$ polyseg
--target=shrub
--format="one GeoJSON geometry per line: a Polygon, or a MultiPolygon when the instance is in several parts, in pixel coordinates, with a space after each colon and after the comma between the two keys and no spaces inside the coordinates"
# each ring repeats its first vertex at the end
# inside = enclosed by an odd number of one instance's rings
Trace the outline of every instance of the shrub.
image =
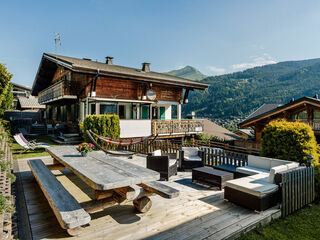
{"type": "Polygon", "coordinates": [[[9,172],[5,175],[10,179],[11,184],[15,182],[16,181],[16,177],[13,173],[9,172]]]}
{"type": "Polygon", "coordinates": [[[115,114],[105,114],[101,115],[87,115],[84,120],[81,126],[81,130],[83,135],[83,137],[86,142],[90,142],[90,140],[86,133],[86,130],[91,130],[97,134],[114,139],[119,139],[120,135],[120,125],[119,116],[115,114]]]}
{"type": "Polygon", "coordinates": [[[307,155],[311,154],[314,159],[314,164],[318,163],[319,156],[317,150],[317,144],[315,136],[313,131],[311,127],[305,123],[297,122],[288,122],[284,120],[277,120],[271,122],[264,128],[261,146],[261,155],[268,157],[294,161],[302,163],[306,163],[307,155]]]}

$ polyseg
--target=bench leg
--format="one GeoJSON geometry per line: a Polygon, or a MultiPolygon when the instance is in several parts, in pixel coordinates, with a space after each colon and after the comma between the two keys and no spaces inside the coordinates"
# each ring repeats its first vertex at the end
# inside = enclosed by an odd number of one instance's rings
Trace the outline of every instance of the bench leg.
{"type": "Polygon", "coordinates": [[[81,227],[77,227],[72,229],[67,229],[67,233],[71,236],[77,236],[81,234],[79,233],[81,233],[83,228],[81,227]]]}
{"type": "Polygon", "coordinates": [[[133,203],[135,207],[139,212],[144,213],[150,210],[151,206],[152,206],[152,202],[150,198],[145,196],[146,197],[143,197],[139,199],[133,201],[133,203]]]}

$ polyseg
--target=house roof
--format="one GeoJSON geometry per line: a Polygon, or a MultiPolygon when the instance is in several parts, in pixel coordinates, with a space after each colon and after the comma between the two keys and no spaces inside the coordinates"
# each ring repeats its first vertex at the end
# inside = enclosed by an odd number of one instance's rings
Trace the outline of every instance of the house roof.
{"type": "Polygon", "coordinates": [[[12,82],[11,83],[13,86],[14,87],[20,88],[26,90],[27,91],[31,91],[31,88],[30,87],[19,84],[12,82]]]}
{"type": "Polygon", "coordinates": [[[265,103],[262,105],[247,117],[243,122],[249,121],[254,118],[263,114],[271,111],[283,105],[284,104],[278,103],[265,103]]]}
{"type": "Polygon", "coordinates": [[[28,96],[30,97],[18,97],[18,100],[20,104],[21,108],[25,109],[26,108],[30,108],[45,109],[45,105],[42,105],[38,103],[38,98],[33,96],[28,96]]]}
{"type": "Polygon", "coordinates": [[[243,133],[244,134],[250,137],[253,137],[254,135],[251,129],[238,129],[240,130],[236,131],[237,132],[243,133]]]}
{"type": "Polygon", "coordinates": [[[307,97],[303,97],[296,100],[290,102],[286,104],[277,104],[269,105],[265,104],[263,105],[253,113],[247,117],[244,121],[240,123],[240,127],[246,127],[250,125],[252,123],[258,120],[277,114],[281,112],[295,107],[302,104],[307,103],[320,107],[320,100],[316,98],[307,97]]]}
{"type": "Polygon", "coordinates": [[[229,141],[237,140],[241,139],[239,136],[225,128],[207,119],[204,119],[204,127],[203,134],[207,137],[211,137],[213,136],[219,139],[229,141]]]}
{"type": "Polygon", "coordinates": [[[65,56],[58,55],[54,54],[44,53],[33,85],[33,94],[37,95],[36,94],[43,89],[37,87],[38,83],[42,80],[41,71],[42,73],[44,68],[46,64],[51,71],[55,66],[60,65],[75,72],[78,72],[96,75],[99,71],[99,75],[104,76],[110,76],[119,77],[127,79],[131,79],[137,81],[141,81],[171,85],[179,86],[192,89],[206,90],[210,85],[203,83],[186,79],[152,71],[148,72],[143,71],[140,69],[133,68],[116,65],[110,65],[105,63],[84,59],[65,56]],[[55,63],[49,66],[46,62],[48,61],[55,63]]]}

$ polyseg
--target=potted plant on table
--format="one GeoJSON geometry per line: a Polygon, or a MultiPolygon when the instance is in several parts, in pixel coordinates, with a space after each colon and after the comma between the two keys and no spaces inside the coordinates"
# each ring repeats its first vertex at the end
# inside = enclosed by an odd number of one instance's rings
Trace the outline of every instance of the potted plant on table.
{"type": "Polygon", "coordinates": [[[90,143],[82,142],[84,143],[79,144],[77,149],[81,154],[84,157],[86,157],[88,153],[88,152],[92,152],[94,148],[94,145],[90,143]]]}

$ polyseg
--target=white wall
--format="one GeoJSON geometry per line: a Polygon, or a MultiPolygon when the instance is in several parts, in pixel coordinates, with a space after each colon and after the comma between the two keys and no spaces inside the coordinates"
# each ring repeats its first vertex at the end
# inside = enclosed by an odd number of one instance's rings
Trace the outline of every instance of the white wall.
{"type": "Polygon", "coordinates": [[[165,119],[167,120],[171,120],[172,118],[172,112],[171,105],[167,106],[169,105],[165,106],[165,119]]]}
{"type": "Polygon", "coordinates": [[[151,134],[151,120],[129,120],[121,119],[120,122],[120,138],[126,138],[141,137],[150,136],[151,134]]]}

